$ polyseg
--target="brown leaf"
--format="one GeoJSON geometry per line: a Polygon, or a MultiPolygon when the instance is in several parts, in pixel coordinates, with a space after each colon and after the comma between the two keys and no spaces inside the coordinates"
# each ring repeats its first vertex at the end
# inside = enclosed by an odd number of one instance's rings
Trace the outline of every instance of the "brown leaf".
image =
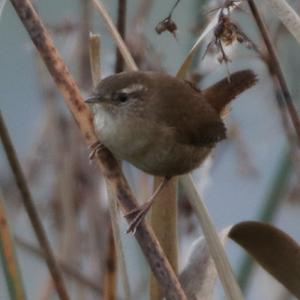
{"type": "Polygon", "coordinates": [[[245,249],[250,255],[256,259],[259,264],[280,282],[292,293],[300,300],[300,246],[290,237],[287,234],[271,225],[260,222],[249,221],[240,223],[234,226],[229,233],[229,237],[245,249]]]}

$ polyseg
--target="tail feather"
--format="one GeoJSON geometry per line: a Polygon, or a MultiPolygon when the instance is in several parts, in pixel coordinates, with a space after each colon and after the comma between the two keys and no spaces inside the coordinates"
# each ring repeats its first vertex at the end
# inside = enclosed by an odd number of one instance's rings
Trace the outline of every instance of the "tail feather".
{"type": "Polygon", "coordinates": [[[249,70],[241,70],[243,71],[238,71],[230,75],[230,82],[227,77],[208,88],[202,92],[204,96],[211,104],[220,114],[224,111],[226,107],[233,99],[244,91],[252,87],[257,81],[257,76],[253,71],[249,70]]]}

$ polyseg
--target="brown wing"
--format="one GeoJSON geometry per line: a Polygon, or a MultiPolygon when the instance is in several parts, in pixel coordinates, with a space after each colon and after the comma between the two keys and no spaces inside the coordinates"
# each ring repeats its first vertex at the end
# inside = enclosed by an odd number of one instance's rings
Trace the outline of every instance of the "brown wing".
{"type": "Polygon", "coordinates": [[[191,144],[197,146],[209,146],[225,138],[226,136],[226,130],[224,124],[216,111],[203,97],[200,92],[193,89],[185,82],[174,78],[171,80],[169,76],[165,82],[161,77],[159,82],[160,96],[156,95],[153,95],[152,108],[156,113],[151,114],[155,119],[154,121],[175,129],[176,135],[178,142],[185,144],[191,144]]]}
{"type": "MultiPolygon", "coordinates": [[[[226,130],[224,124],[218,115],[214,110],[209,104],[204,102],[202,98],[195,98],[193,99],[189,98],[189,100],[184,99],[181,101],[185,101],[184,109],[175,113],[176,119],[179,121],[171,120],[166,120],[169,125],[175,127],[177,123],[177,135],[178,141],[184,144],[191,144],[197,146],[206,146],[217,143],[221,140],[226,138],[226,130]]],[[[180,107],[182,108],[182,104],[180,107]]]]}

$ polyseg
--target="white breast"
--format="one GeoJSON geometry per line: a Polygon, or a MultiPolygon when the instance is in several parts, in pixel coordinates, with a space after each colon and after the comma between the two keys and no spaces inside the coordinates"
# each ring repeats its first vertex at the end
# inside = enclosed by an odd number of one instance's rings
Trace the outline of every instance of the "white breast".
{"type": "Polygon", "coordinates": [[[95,114],[94,123],[96,130],[96,132],[99,137],[101,142],[113,152],[117,157],[121,159],[130,160],[130,157],[138,154],[142,152],[145,147],[151,142],[146,136],[145,128],[144,124],[136,124],[140,122],[133,123],[132,120],[125,119],[119,116],[118,114],[114,115],[108,113],[104,110],[97,110],[99,111],[95,114]]]}
{"type": "Polygon", "coordinates": [[[177,143],[172,128],[159,126],[156,124],[150,123],[143,119],[137,118],[132,119],[128,116],[117,114],[111,114],[100,108],[95,115],[94,122],[97,134],[101,142],[119,159],[129,161],[138,168],[148,173],[161,176],[170,175],[177,175],[185,173],[196,167],[206,156],[211,149],[206,148],[200,149],[187,145],[182,145],[177,143]]]}

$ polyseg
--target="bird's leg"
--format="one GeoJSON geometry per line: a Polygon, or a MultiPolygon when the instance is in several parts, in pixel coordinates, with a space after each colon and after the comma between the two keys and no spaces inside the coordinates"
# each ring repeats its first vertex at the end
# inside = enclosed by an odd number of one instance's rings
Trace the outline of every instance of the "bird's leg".
{"type": "Polygon", "coordinates": [[[103,144],[99,141],[96,142],[89,146],[89,151],[90,149],[89,156],[89,161],[91,162],[95,157],[98,152],[104,148],[103,144]]]}
{"type": "Polygon", "coordinates": [[[134,234],[136,230],[136,229],[143,220],[149,210],[154,202],[156,197],[159,193],[166,185],[169,181],[171,177],[164,177],[164,178],[157,188],[151,196],[145,203],[138,207],[132,210],[124,216],[127,217],[133,217],[133,220],[131,221],[127,230],[127,233],[131,233],[134,234]]]}

